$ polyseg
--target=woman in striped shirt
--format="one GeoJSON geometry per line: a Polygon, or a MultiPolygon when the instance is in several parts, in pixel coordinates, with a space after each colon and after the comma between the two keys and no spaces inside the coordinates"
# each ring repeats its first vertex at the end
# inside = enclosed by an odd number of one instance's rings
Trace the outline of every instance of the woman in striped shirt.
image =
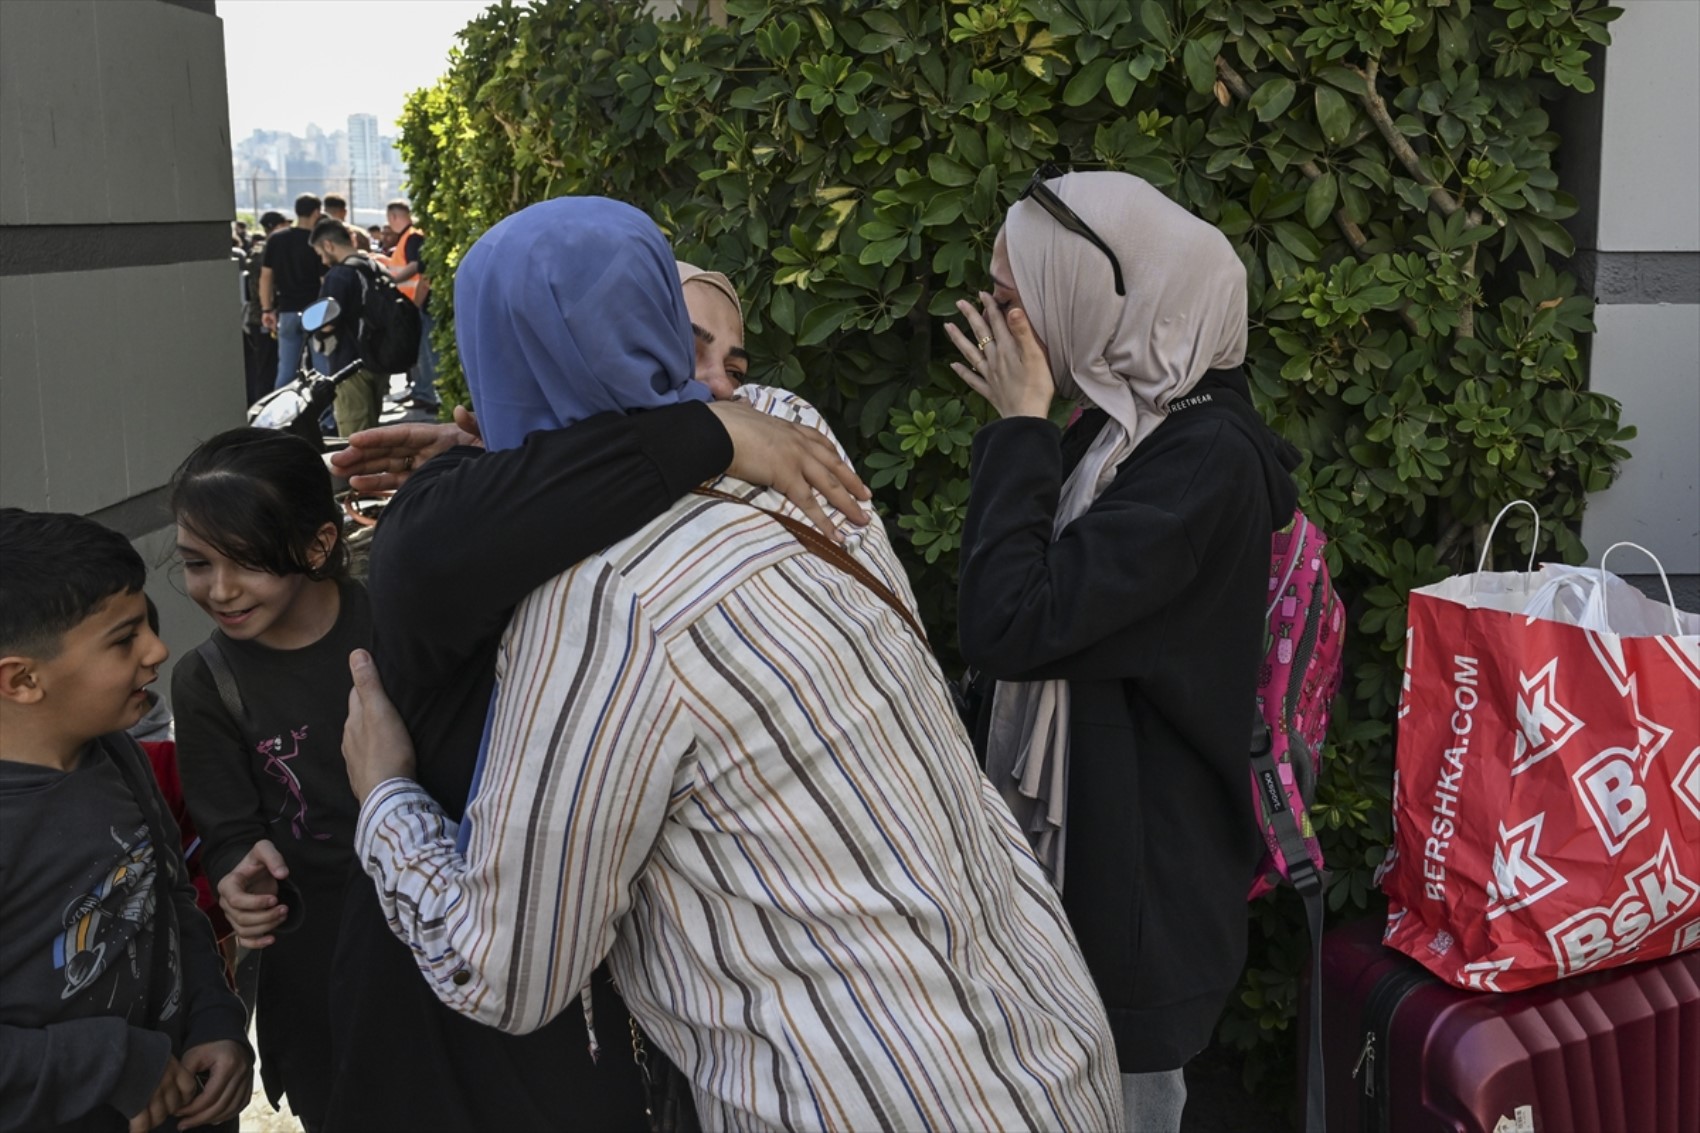
{"type": "MultiPolygon", "coordinates": [[[[725,477],[716,486],[736,499],[695,497],[532,593],[516,611],[504,645],[480,781],[460,834],[408,775],[408,740],[362,657],[346,750],[363,809],[356,844],[394,932],[411,946],[428,984],[453,1009],[511,1032],[527,1032],[572,1007],[590,970],[605,956],[636,1020],[690,1078],[704,1125],[730,1129],[1116,1129],[1122,1121],[1114,1052],[1102,1008],[1058,901],[1004,805],[979,774],[936,663],[911,622],[913,597],[882,527],[871,524],[851,554],[900,607],[813,552],[761,509],[801,514],[779,495],[725,477]]],[[[495,226],[465,258],[456,283],[463,357],[489,445],[512,446],[541,421],[562,426],[609,398],[624,409],[692,395],[690,329],[664,240],[643,214],[611,202],[569,198],[534,206],[495,226]],[[575,362],[567,375],[535,361],[538,340],[575,362]]],[[[823,429],[814,410],[780,392],[746,389],[755,407],[823,429]]]]}

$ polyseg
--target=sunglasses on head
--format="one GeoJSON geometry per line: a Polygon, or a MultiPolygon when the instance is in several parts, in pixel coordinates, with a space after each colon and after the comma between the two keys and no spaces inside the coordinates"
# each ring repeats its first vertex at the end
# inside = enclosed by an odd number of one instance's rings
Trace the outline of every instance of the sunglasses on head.
{"type": "Polygon", "coordinates": [[[1109,260],[1112,270],[1116,294],[1122,297],[1126,295],[1121,267],[1116,256],[1105,241],[1081,218],[1049,188],[1046,182],[1061,176],[1063,172],[1052,163],[1044,163],[1037,168],[1027,186],[1017,198],[1017,202],[1030,198],[1036,202],[1065,229],[1084,238],[1101,250],[1109,260]]]}

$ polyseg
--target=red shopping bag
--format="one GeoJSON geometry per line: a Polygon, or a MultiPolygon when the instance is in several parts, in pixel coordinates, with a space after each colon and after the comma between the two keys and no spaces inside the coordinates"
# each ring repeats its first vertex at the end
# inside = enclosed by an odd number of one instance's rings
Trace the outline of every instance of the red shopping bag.
{"type": "Polygon", "coordinates": [[[1584,972],[1700,947],[1700,617],[1648,599],[1606,572],[1550,565],[1537,572],[1463,575],[1411,593],[1405,690],[1399,711],[1392,851],[1381,882],[1391,902],[1385,941],[1459,987],[1509,992],[1584,972]]]}

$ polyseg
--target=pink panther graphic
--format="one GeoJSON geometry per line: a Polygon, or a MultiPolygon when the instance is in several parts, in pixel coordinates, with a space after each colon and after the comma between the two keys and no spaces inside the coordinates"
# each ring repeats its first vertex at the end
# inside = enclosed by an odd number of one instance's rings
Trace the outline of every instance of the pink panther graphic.
{"type": "Polygon", "coordinates": [[[289,764],[302,753],[302,741],[307,737],[308,727],[290,730],[293,748],[285,754],[282,735],[262,742],[256,748],[257,753],[265,758],[264,771],[282,784],[288,797],[280,810],[278,817],[293,803],[296,811],[289,819],[292,834],[297,840],[307,836],[319,841],[329,838],[329,834],[312,832],[308,823],[308,807],[299,778],[289,764]]]}

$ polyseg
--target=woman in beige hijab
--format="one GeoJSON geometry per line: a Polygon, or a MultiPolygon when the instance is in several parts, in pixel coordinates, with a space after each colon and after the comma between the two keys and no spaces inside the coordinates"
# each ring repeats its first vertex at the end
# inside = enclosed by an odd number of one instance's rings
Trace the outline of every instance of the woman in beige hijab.
{"type": "Polygon", "coordinates": [[[1248,308],[1244,268],[1225,236],[1134,176],[1116,172],[1040,172],[1010,211],[993,249],[991,292],[960,305],[967,330],[946,328],[964,358],[955,371],[1000,414],[976,436],[960,567],[960,640],[965,660],[996,680],[985,728],[986,774],[1008,801],[1058,888],[1107,1008],[1117,1043],[1130,1129],[1178,1129],[1186,1092],[1181,1067],[1207,1043],[1244,963],[1247,891],[1262,844],[1252,814],[1247,771],[1272,531],[1290,519],[1296,493],[1287,471],[1297,457],[1268,431],[1252,406],[1243,370],[1248,308]],[[1087,407],[1065,434],[1048,418],[1058,393],[1087,407]]]}
{"type": "Polygon", "coordinates": [[[744,326],[740,300],[730,280],[722,273],[705,270],[683,261],[675,261],[695,339],[696,361],[695,378],[708,387],[716,400],[728,401],[747,377],[749,356],[744,347],[744,326]]]}

